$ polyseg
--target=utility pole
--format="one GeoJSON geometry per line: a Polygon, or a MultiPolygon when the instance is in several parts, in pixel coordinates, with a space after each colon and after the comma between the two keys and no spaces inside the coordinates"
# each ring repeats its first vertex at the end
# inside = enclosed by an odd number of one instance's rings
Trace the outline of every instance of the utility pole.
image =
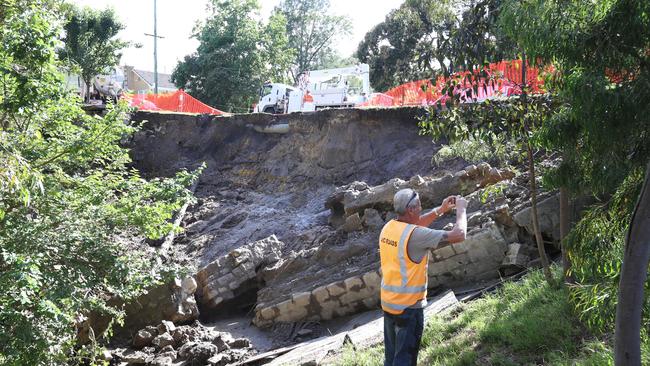
{"type": "Polygon", "coordinates": [[[154,90],[155,94],[158,94],[158,84],[157,51],[157,38],[165,38],[157,35],[157,0],[154,0],[154,33],[152,34],[145,33],[145,35],[153,37],[154,41],[154,90]]]}

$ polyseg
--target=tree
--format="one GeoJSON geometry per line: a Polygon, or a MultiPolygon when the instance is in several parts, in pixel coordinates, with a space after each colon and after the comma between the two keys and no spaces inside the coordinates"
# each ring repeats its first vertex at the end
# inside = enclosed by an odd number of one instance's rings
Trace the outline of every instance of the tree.
{"type": "Polygon", "coordinates": [[[352,25],[348,17],[329,14],[330,0],[283,0],[274,10],[275,14],[283,14],[287,21],[285,30],[289,40],[289,47],[294,50],[295,58],[291,70],[291,74],[295,82],[302,71],[324,68],[329,58],[336,57],[336,52],[333,47],[339,38],[350,34],[352,25]]]}
{"type": "Polygon", "coordinates": [[[210,7],[211,15],[206,21],[195,29],[194,36],[200,43],[196,53],[188,56],[176,66],[172,74],[172,80],[180,88],[185,89],[199,99],[218,108],[230,111],[247,112],[249,107],[256,99],[258,89],[264,81],[274,78],[283,77],[288,69],[293,55],[288,46],[288,42],[285,32],[285,19],[278,14],[272,16],[266,25],[257,20],[260,8],[257,0],[237,0],[231,1],[213,0],[210,7]]]}
{"type": "Polygon", "coordinates": [[[562,163],[548,175],[548,181],[577,193],[594,195],[604,203],[591,210],[572,233],[568,242],[574,273],[580,286],[571,287],[572,295],[589,323],[601,325],[599,330],[610,330],[613,304],[606,299],[616,298],[615,293],[619,289],[615,351],[617,364],[640,365],[639,334],[639,320],[648,321],[648,308],[639,279],[647,283],[647,259],[643,251],[638,253],[642,257],[632,258],[643,236],[637,225],[643,222],[639,216],[645,197],[643,192],[636,209],[629,204],[642,192],[644,171],[650,158],[650,59],[650,3],[625,0],[603,2],[579,1],[570,2],[529,0],[521,1],[505,1],[501,21],[510,36],[525,48],[526,52],[544,60],[553,60],[558,70],[555,82],[556,98],[561,105],[554,116],[546,121],[538,140],[549,148],[563,152],[562,163]],[[621,326],[623,311],[630,311],[635,324],[621,326]],[[628,226],[630,233],[623,252],[622,245],[628,226]],[[630,274],[640,275],[635,280],[630,274]]]}
{"type": "MultiPolygon", "coordinates": [[[[530,103],[528,96],[524,93],[520,96],[506,101],[498,102],[487,100],[481,103],[476,102],[467,104],[460,104],[460,93],[452,93],[461,85],[474,85],[479,88],[478,81],[484,77],[482,72],[474,71],[453,75],[446,84],[445,89],[451,96],[444,107],[440,104],[430,107],[426,117],[420,121],[421,132],[430,135],[437,141],[444,139],[452,143],[471,140],[480,141],[492,146],[499,141],[510,141],[517,150],[526,152],[527,160],[528,178],[530,187],[533,234],[546,280],[550,285],[554,284],[539,226],[537,211],[537,170],[535,166],[533,134],[540,128],[543,121],[551,114],[554,107],[551,101],[543,96],[536,96],[530,103]]],[[[524,66],[522,70],[524,81],[526,67],[524,66]]],[[[524,92],[526,83],[521,87],[524,92]]]]}
{"type": "Polygon", "coordinates": [[[166,269],[161,268],[141,244],[145,237],[157,238],[171,229],[170,216],[191,196],[186,188],[197,176],[183,171],[175,178],[146,181],[131,166],[128,150],[119,143],[138,128],[128,121],[126,105],[120,104],[108,110],[105,117],[88,116],[78,103],[78,99],[64,91],[55,50],[62,29],[56,25],[63,21],[59,0],[14,0],[2,2],[0,39],[0,134],[0,270],[0,365],[72,364],[92,364],[96,348],[91,345],[82,347],[75,345],[75,317],[92,310],[114,315],[119,322],[121,309],[110,305],[109,298],[116,296],[127,301],[143,293],[148,287],[165,280],[166,269]]]}
{"type": "Polygon", "coordinates": [[[514,57],[516,53],[516,46],[502,34],[497,26],[496,21],[501,0],[472,1],[468,6],[460,8],[460,17],[457,3],[450,1],[426,1],[407,0],[401,7],[391,12],[384,21],[373,28],[359,45],[356,54],[361,61],[369,64],[372,70],[371,79],[373,86],[381,90],[385,90],[405,82],[432,77],[439,73],[448,76],[457,71],[478,69],[485,63],[514,57]]]}
{"type": "Polygon", "coordinates": [[[280,13],[272,13],[269,19],[268,23],[264,29],[264,40],[266,55],[268,74],[267,79],[280,83],[287,82],[291,82],[289,72],[296,53],[291,47],[289,39],[286,32],[286,17],[280,13]]]}
{"type": "Polygon", "coordinates": [[[80,70],[81,76],[86,86],[86,100],[90,99],[90,87],[92,80],[96,75],[108,72],[111,67],[118,65],[121,57],[120,50],[126,47],[129,43],[116,38],[117,34],[124,28],[117,18],[113,9],[109,8],[99,11],[88,7],[80,8],[73,5],[66,5],[67,17],[64,27],[65,34],[63,38],[64,46],[60,52],[60,57],[80,70]]]}
{"type": "Polygon", "coordinates": [[[385,90],[406,82],[432,77],[436,74],[436,61],[443,68],[445,56],[443,50],[447,43],[448,38],[455,24],[455,17],[450,1],[427,1],[419,4],[413,1],[407,1],[399,8],[388,14],[385,21],[377,25],[365,35],[364,40],[359,44],[356,54],[360,61],[369,64],[371,71],[371,83],[377,90],[385,90]],[[438,62],[439,57],[443,63],[438,62]]]}
{"type": "Polygon", "coordinates": [[[503,32],[498,22],[503,0],[473,0],[462,12],[457,28],[452,34],[449,41],[449,71],[452,72],[456,69],[469,70],[479,69],[483,64],[510,59],[519,58],[520,48],[513,39],[503,32]]]}
{"type": "Polygon", "coordinates": [[[319,68],[327,69],[348,67],[351,65],[355,65],[359,64],[359,60],[352,56],[350,57],[342,57],[338,54],[334,53],[323,58],[322,63],[319,68]]]}

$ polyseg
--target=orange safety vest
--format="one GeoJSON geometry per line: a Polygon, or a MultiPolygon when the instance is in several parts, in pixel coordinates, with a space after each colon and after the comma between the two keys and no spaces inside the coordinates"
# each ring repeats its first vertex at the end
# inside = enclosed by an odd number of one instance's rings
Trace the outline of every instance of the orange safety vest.
{"type": "Polygon", "coordinates": [[[304,103],[310,102],[314,102],[313,96],[310,94],[305,94],[303,100],[304,103]]]}
{"type": "Polygon", "coordinates": [[[379,243],[382,274],[381,291],[381,304],[384,311],[393,314],[400,314],[407,308],[426,298],[428,279],[428,254],[423,257],[420,263],[413,262],[408,255],[408,242],[412,233],[416,226],[395,220],[391,220],[385,225],[380,234],[379,243]]]}

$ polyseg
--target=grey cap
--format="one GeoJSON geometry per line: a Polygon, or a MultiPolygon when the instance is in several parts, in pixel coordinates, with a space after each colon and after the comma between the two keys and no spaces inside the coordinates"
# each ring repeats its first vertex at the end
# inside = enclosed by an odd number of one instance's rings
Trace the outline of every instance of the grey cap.
{"type": "Polygon", "coordinates": [[[403,189],[399,191],[394,195],[394,199],[393,203],[394,205],[394,209],[396,213],[401,215],[405,213],[407,209],[407,205],[410,200],[411,206],[419,200],[419,195],[413,189],[407,188],[408,189],[403,189]],[[415,198],[413,197],[414,193],[416,196],[415,198]]]}

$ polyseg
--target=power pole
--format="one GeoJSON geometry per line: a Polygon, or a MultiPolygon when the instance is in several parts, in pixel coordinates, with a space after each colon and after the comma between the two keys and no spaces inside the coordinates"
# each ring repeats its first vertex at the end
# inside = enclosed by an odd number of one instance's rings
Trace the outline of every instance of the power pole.
{"type": "Polygon", "coordinates": [[[157,38],[165,38],[157,35],[157,0],[154,0],[154,33],[152,34],[145,33],[145,35],[153,37],[154,41],[154,90],[155,94],[158,94],[158,82],[157,59],[157,38]]]}

